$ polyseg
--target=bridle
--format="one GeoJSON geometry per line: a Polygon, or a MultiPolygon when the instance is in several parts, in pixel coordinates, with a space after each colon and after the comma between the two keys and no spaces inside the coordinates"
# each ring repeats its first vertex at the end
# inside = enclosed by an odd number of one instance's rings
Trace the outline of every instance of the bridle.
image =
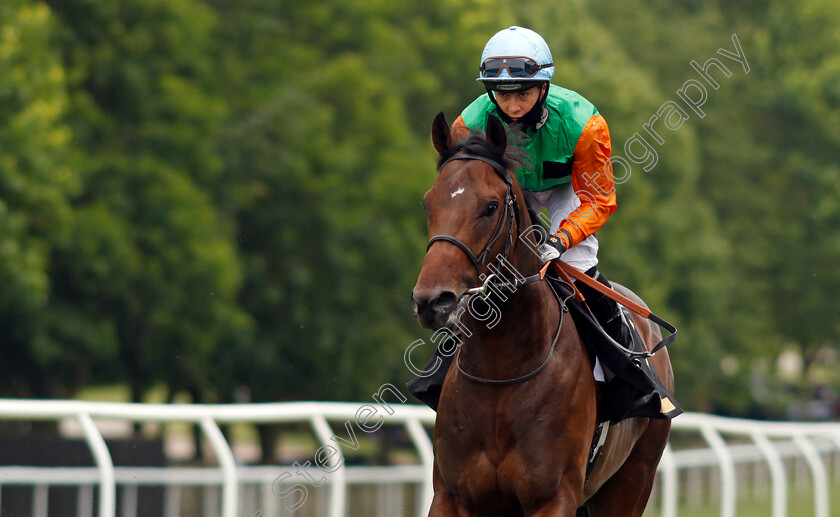
{"type": "Polygon", "coordinates": [[[505,220],[507,220],[508,233],[504,249],[501,255],[502,260],[506,260],[511,248],[514,244],[514,219],[516,223],[516,228],[520,228],[519,206],[512,188],[512,180],[508,171],[502,164],[495,160],[484,156],[468,153],[463,153],[452,156],[440,164],[439,170],[449,163],[456,160],[479,160],[491,165],[498,175],[506,182],[507,190],[503,203],[503,211],[487,244],[478,256],[461,240],[451,234],[438,234],[430,238],[426,251],[437,241],[447,241],[459,247],[468,257],[476,269],[477,274],[480,279],[484,276],[481,270],[491,249],[502,236],[505,220]]]}
{"type": "MultiPolygon", "coordinates": [[[[485,276],[481,270],[491,249],[503,235],[505,222],[507,220],[508,231],[504,249],[501,255],[501,261],[505,261],[511,249],[519,239],[514,236],[514,222],[517,229],[520,228],[519,206],[512,188],[512,181],[509,171],[498,161],[488,157],[470,153],[461,153],[450,157],[440,164],[439,169],[454,160],[479,160],[491,165],[498,175],[506,182],[507,190],[503,203],[503,211],[487,244],[479,255],[475,254],[469,246],[455,236],[448,234],[438,234],[431,237],[427,245],[427,252],[435,242],[444,241],[454,244],[462,250],[471,261],[476,269],[479,279],[484,279],[483,285],[466,290],[465,295],[477,295],[488,296],[491,284],[495,286],[496,290],[514,292],[518,288],[531,283],[539,281],[543,278],[544,270],[528,277],[516,278],[512,281],[504,281],[492,274],[485,276]]],[[[562,327],[564,313],[568,310],[564,300],[560,299],[553,287],[548,284],[561,306],[561,316],[558,328],[546,357],[541,365],[526,375],[511,379],[489,379],[473,375],[463,370],[460,364],[460,347],[456,357],[456,365],[460,374],[474,382],[493,385],[507,385],[522,382],[535,376],[545,369],[553,355],[562,327]]]]}
{"type": "Polygon", "coordinates": [[[500,256],[499,262],[504,263],[507,259],[508,255],[519,239],[514,233],[514,221],[517,231],[521,226],[518,201],[513,191],[512,180],[509,171],[498,161],[489,157],[472,153],[460,153],[450,157],[441,163],[438,169],[442,170],[445,165],[455,160],[478,160],[489,164],[506,184],[507,189],[503,203],[503,211],[488,242],[480,254],[476,255],[469,246],[455,236],[448,234],[438,234],[430,238],[426,247],[427,252],[435,242],[442,241],[450,242],[460,248],[471,261],[476,270],[479,280],[483,280],[483,285],[466,290],[465,295],[481,294],[486,296],[492,283],[500,292],[506,291],[511,293],[520,287],[541,280],[544,274],[539,273],[526,277],[517,276],[511,281],[504,281],[492,273],[485,275],[481,270],[491,249],[503,235],[505,221],[507,221],[508,231],[504,248],[500,256]]]}

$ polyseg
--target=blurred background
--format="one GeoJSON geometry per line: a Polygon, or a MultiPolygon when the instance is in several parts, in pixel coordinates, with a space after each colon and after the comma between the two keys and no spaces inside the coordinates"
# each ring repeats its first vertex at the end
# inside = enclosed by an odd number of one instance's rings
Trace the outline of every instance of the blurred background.
{"type": "Polygon", "coordinates": [[[48,0],[4,0],[0,5],[0,384],[0,397],[211,403],[311,400],[364,401],[385,382],[400,386],[412,376],[403,362],[404,351],[415,339],[429,337],[413,319],[408,295],[418,275],[427,237],[421,197],[437,176],[428,128],[440,109],[452,120],[484,89],[475,81],[482,47],[493,33],[512,24],[528,26],[546,37],[557,68],[554,83],[579,92],[596,105],[610,125],[615,155],[624,145],[688,79],[701,79],[690,64],[716,57],[730,67],[731,78],[710,70],[721,87],[709,91],[702,119],[692,111],[680,130],[661,130],[657,166],[646,172],[639,165],[618,189],[619,208],[600,234],[602,271],[638,292],[657,313],[676,324],[681,334],[669,351],[676,370],[677,397],[686,410],[756,418],[826,420],[838,417],[840,245],[840,12],[831,0],[665,1],[334,0],[48,0]],[[732,52],[735,33],[751,70],[716,53],[719,47],[732,52]]]}
{"type": "Polygon", "coordinates": [[[825,402],[812,417],[837,415],[840,252],[840,15],[829,1],[781,2],[525,2],[520,5],[493,0],[316,2],[181,0],[4,1],[0,7],[0,290],[0,394],[5,397],[71,398],[94,386],[117,386],[124,400],[172,399],[182,393],[197,402],[366,399],[382,383],[409,380],[402,352],[423,333],[413,318],[408,296],[423,258],[426,233],[421,198],[436,176],[429,121],[442,109],[451,120],[484,89],[474,80],[482,47],[492,33],[513,23],[532,27],[546,37],[558,65],[554,82],[584,94],[609,121],[616,155],[637,131],[658,151],[658,164],[649,172],[636,165],[630,178],[618,187],[619,208],[600,234],[602,270],[640,293],[654,310],[678,325],[681,337],[671,348],[681,402],[689,410],[778,418],[803,401],[825,402]],[[703,119],[683,105],[689,118],[679,130],[658,129],[666,143],[657,146],[641,127],[688,79],[701,79],[688,63],[715,57],[730,67],[731,78],[710,69],[721,88],[708,90],[703,119]],[[715,53],[719,47],[733,52],[736,33],[751,71],[715,53]]]}

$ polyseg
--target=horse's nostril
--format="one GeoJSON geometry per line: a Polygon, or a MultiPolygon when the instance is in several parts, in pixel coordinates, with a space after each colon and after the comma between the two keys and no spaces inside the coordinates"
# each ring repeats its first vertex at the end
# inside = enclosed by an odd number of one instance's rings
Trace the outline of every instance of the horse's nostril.
{"type": "Polygon", "coordinates": [[[439,313],[447,313],[454,309],[457,302],[457,299],[454,293],[450,291],[445,291],[432,301],[431,305],[434,310],[439,313]]]}
{"type": "Polygon", "coordinates": [[[450,317],[452,312],[457,308],[458,299],[454,292],[448,291],[439,291],[435,288],[416,288],[412,294],[412,302],[415,314],[422,327],[433,329],[437,329],[444,325],[450,317]]]}

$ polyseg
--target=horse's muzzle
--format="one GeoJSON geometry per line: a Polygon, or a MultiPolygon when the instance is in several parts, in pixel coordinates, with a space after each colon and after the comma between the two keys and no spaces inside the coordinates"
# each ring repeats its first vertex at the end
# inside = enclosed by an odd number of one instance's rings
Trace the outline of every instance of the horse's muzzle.
{"type": "Polygon", "coordinates": [[[412,292],[412,303],[415,314],[419,322],[422,327],[434,330],[451,326],[455,314],[455,310],[458,305],[459,297],[453,292],[419,288],[415,288],[412,292]]]}

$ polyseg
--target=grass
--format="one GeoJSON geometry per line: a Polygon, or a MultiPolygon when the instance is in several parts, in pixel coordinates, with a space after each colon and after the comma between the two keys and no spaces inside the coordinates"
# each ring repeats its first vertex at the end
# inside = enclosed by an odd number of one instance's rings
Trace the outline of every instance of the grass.
{"type": "MultiPolygon", "coordinates": [[[[788,493],[787,516],[792,517],[805,517],[814,515],[814,507],[813,486],[809,484],[804,484],[800,487],[796,487],[789,484],[788,493]]],[[[767,496],[759,497],[745,495],[737,500],[735,516],[740,517],[768,517],[772,516],[771,496],[768,492],[767,496]]],[[[690,506],[681,500],[678,506],[677,513],[678,517],[715,517],[721,515],[721,508],[720,501],[704,501],[701,505],[690,506]]],[[[835,480],[829,487],[830,517],[840,517],[840,484],[835,480]]],[[[644,514],[644,517],[657,517],[661,515],[658,497],[657,500],[652,500],[644,514]]]]}

